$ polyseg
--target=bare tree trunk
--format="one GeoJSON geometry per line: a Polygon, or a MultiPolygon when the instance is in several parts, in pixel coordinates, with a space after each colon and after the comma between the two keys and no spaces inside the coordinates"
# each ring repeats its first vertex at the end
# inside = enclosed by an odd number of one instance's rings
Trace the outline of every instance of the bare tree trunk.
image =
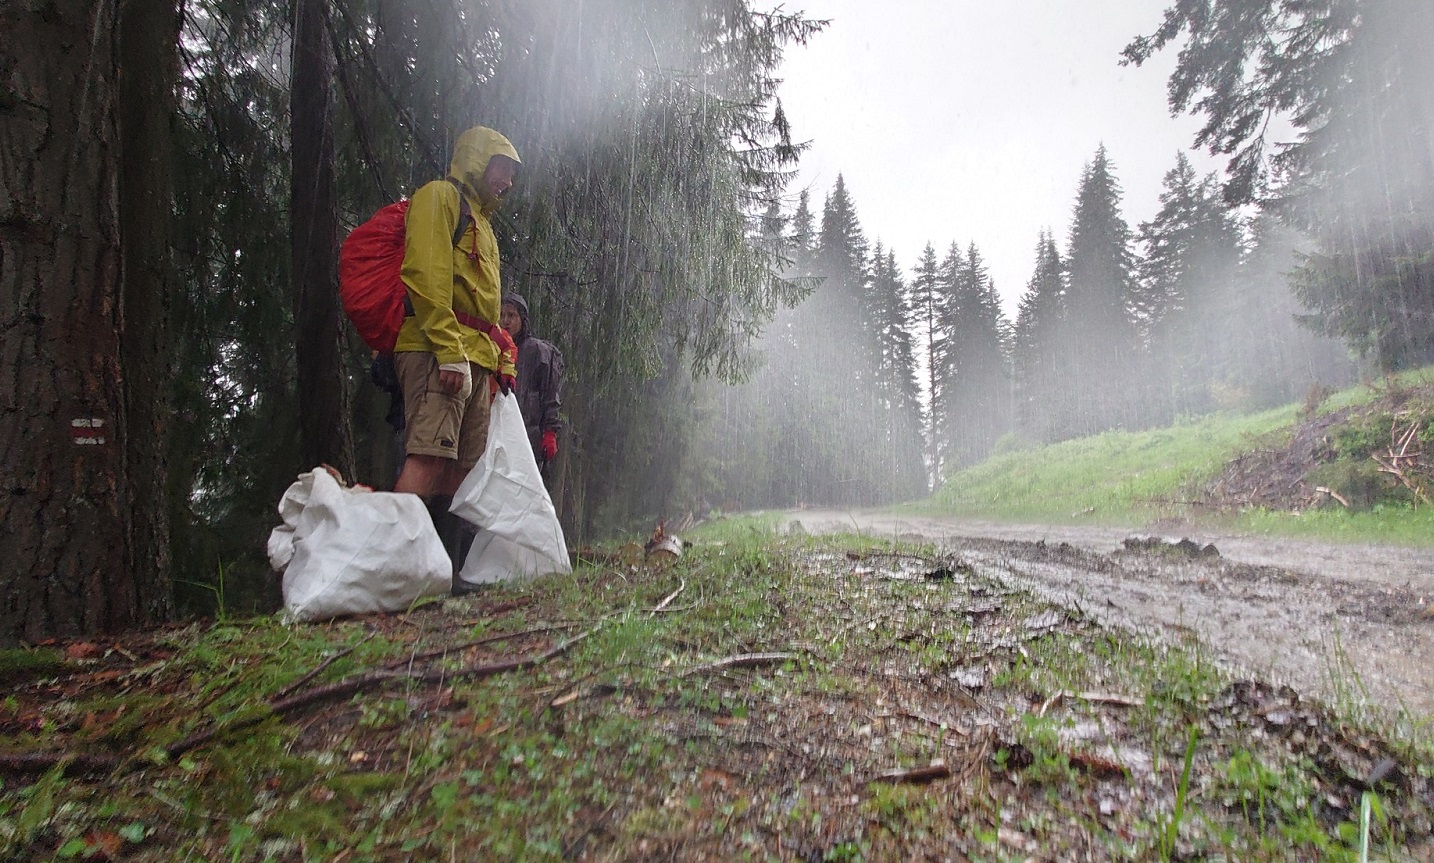
{"type": "Polygon", "coordinates": [[[175,112],[180,17],[174,0],[124,0],[120,8],[120,54],[119,89],[121,149],[119,193],[123,270],[124,333],[121,348],[127,431],[126,456],[130,494],[127,504],[131,530],[130,558],[125,568],[135,577],[142,620],[166,617],[170,609],[171,571],[168,452],[171,435],[171,384],[175,354],[170,309],[175,281],[170,252],[172,138],[171,127],[175,112]]]}
{"type": "Polygon", "coordinates": [[[349,385],[343,362],[342,328],[337,288],[336,262],[338,229],[331,113],[333,58],[329,37],[327,0],[296,0],[291,95],[292,166],[291,189],[292,270],[295,294],[296,345],[302,464],[306,469],[322,463],[332,465],[352,480],[354,473],[353,443],[349,420],[349,385]]]}
{"type": "Polygon", "coordinates": [[[0,66],[0,491],[0,643],[120,630],[141,620],[140,592],[131,562],[130,497],[124,460],[128,434],[121,364],[122,299],[118,193],[119,141],[115,116],[116,6],[106,0],[55,0],[44,4],[7,4],[0,13],[9,63],[0,66]]]}

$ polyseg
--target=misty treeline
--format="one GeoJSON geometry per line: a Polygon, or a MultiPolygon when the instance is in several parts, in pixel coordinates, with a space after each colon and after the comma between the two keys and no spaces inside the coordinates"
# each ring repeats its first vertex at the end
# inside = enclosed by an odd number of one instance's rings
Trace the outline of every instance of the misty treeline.
{"type": "Polygon", "coordinates": [[[670,499],[689,439],[689,390],[696,379],[737,380],[751,363],[750,338],[806,291],[754,237],[761,214],[781,196],[802,148],[792,142],[773,78],[784,49],[802,44],[820,25],[788,12],[760,12],[744,0],[524,0],[323,0],[127,3],[61,0],[3,8],[8,60],[0,64],[0,289],[4,331],[0,527],[0,643],[116,630],[189,611],[269,608],[279,595],[263,551],[281,493],[297,474],[326,461],[356,481],[388,487],[395,467],[387,400],[368,379],[369,354],[341,317],[335,274],[340,239],[378,208],[445,174],[455,137],[475,123],[494,127],[515,142],[523,162],[518,184],[496,219],[506,287],[527,296],[535,330],[558,344],[568,359],[556,500],[573,545],[632,526],[649,530],[670,499]]]}
{"type": "MultiPolygon", "coordinates": [[[[1014,321],[1005,318],[976,243],[927,246],[906,270],[879,243],[868,249],[840,178],[827,199],[819,235],[812,235],[803,198],[782,238],[797,273],[824,278],[813,299],[780,317],[768,343],[770,362],[749,387],[724,394],[713,442],[725,442],[720,473],[734,505],[855,504],[904,499],[989,454],[1108,430],[1153,427],[1218,410],[1248,410],[1306,398],[1312,389],[1350,382],[1360,364],[1371,373],[1426,365],[1434,359],[1434,55],[1434,3],[1418,0],[1178,0],[1153,35],[1133,39],[1122,60],[1137,65],[1167,45],[1184,45],[1168,91],[1172,111],[1192,111],[1207,120],[1193,144],[1230,159],[1224,177],[1198,175],[1185,155],[1175,153],[1152,220],[1132,226],[1124,218],[1117,167],[1099,147],[1076,183],[1068,230],[1035,237],[1032,269],[1014,321]],[[834,364],[820,346],[841,345],[846,354],[834,364]]],[[[923,201],[914,187],[912,208],[951,207],[923,201]]]]}
{"type": "Polygon", "coordinates": [[[734,506],[865,504],[909,499],[926,493],[929,483],[993,453],[1107,431],[1161,426],[1215,410],[1249,410],[1303,398],[1312,386],[1348,382],[1356,369],[1343,345],[1305,329],[1287,275],[1297,265],[1305,240],[1265,215],[1243,222],[1223,204],[1215,177],[1198,177],[1183,153],[1166,176],[1157,216],[1133,230],[1121,217],[1121,195],[1113,167],[1101,147],[1080,176],[1069,234],[1063,246],[1046,230],[1034,241],[1034,267],[1014,321],[1007,319],[977,244],[951,242],[941,254],[929,243],[909,270],[902,270],[893,251],[866,241],[844,180],[838,176],[815,232],[804,193],[785,231],[768,238],[793,261],[794,272],[821,280],[810,300],[782,312],[764,342],[767,363],[746,386],[723,390],[712,445],[726,458],[718,475],[734,506]]]}

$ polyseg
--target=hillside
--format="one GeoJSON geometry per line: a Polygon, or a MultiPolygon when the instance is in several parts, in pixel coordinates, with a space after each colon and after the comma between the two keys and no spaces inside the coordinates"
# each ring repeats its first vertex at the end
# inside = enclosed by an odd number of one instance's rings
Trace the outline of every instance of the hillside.
{"type": "Polygon", "coordinates": [[[1309,401],[1251,415],[1214,415],[1172,427],[1139,432],[1114,431],[1044,447],[1003,452],[950,478],[921,510],[942,514],[1032,522],[1149,525],[1171,523],[1217,524],[1230,529],[1421,545],[1434,543],[1434,508],[1428,506],[1434,486],[1434,376],[1424,371],[1336,393],[1314,393],[1309,401]]]}

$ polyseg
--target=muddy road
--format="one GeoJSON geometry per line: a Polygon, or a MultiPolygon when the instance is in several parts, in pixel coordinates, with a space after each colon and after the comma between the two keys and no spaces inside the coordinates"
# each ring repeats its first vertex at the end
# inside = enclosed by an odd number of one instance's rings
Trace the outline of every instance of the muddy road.
{"type": "Polygon", "coordinates": [[[860,533],[876,538],[928,542],[998,576],[1083,611],[1103,623],[1179,641],[1195,636],[1210,656],[1235,673],[1284,684],[1334,705],[1366,705],[1397,713],[1405,710],[1416,723],[1434,721],[1434,549],[1326,544],[1165,528],[1159,531],[1075,526],[1023,525],[863,511],[809,510],[783,513],[788,529],[817,533],[860,533]],[[1188,554],[1159,541],[1133,550],[1124,542],[1129,538],[1192,539],[1197,546],[1214,545],[1219,555],[1188,554]]]}

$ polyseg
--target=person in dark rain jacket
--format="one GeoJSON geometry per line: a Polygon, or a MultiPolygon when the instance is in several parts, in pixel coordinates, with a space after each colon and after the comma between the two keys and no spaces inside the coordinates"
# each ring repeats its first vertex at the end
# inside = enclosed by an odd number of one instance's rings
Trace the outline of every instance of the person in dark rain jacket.
{"type": "Polygon", "coordinates": [[[520,295],[509,293],[503,297],[499,324],[512,335],[518,347],[516,396],[534,454],[547,480],[550,465],[557,456],[558,448],[557,434],[562,426],[559,416],[564,365],[563,354],[551,343],[538,337],[533,331],[526,301],[520,295]]]}

